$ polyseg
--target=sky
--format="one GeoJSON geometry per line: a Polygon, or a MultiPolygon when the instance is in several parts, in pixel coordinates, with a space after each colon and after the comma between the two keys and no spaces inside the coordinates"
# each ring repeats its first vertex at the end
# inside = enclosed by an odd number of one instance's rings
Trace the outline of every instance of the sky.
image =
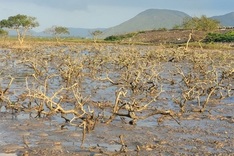
{"type": "Polygon", "coordinates": [[[0,20],[6,19],[10,16],[14,16],[18,14],[24,14],[30,16],[36,17],[38,22],[39,22],[40,26],[34,30],[38,31],[42,31],[54,25],[59,26],[79,28],[107,28],[115,26],[124,22],[132,18],[141,12],[150,9],[165,9],[176,10],[184,12],[192,16],[198,16],[205,15],[209,17],[217,15],[223,15],[234,11],[234,0],[0,0],[0,20]]]}

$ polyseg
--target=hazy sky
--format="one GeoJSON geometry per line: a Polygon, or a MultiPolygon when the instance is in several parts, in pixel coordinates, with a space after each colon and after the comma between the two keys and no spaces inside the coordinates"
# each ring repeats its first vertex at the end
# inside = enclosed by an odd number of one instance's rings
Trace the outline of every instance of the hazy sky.
{"type": "Polygon", "coordinates": [[[177,10],[182,11],[192,16],[199,16],[204,14],[208,16],[221,15],[234,11],[234,0],[0,0],[0,20],[19,14],[24,14],[36,17],[39,23],[40,23],[40,27],[34,30],[42,31],[46,28],[50,27],[53,25],[82,28],[106,28],[114,26],[119,24],[133,17],[144,10],[153,8],[158,9],[166,9],[177,10]]]}

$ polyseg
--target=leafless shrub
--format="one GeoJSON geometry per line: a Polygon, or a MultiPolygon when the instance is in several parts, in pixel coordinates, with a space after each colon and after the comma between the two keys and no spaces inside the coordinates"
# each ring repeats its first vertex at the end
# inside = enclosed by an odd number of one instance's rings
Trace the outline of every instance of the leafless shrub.
{"type": "MultiPolygon", "coordinates": [[[[55,47],[56,46],[35,46],[34,49],[17,51],[4,55],[4,58],[10,58],[1,64],[9,68],[5,68],[4,73],[12,73],[9,77],[7,85],[0,89],[0,101],[13,109],[17,109],[26,112],[32,113],[34,117],[42,117],[59,116],[66,121],[60,126],[62,128],[67,125],[77,126],[83,129],[82,145],[85,143],[86,133],[91,132],[99,122],[109,124],[117,118],[128,118],[131,125],[156,115],[159,123],[166,117],[172,118],[179,124],[181,123],[176,119],[185,112],[203,112],[208,109],[209,103],[212,99],[221,99],[233,95],[234,78],[233,53],[229,52],[210,52],[175,49],[169,49],[151,47],[131,46],[119,46],[94,44],[96,45],[77,46],[71,45],[55,47]],[[101,97],[105,96],[101,91],[104,90],[104,94],[109,93],[107,99],[101,97]],[[20,91],[13,87],[20,84],[21,88],[20,91]],[[17,100],[13,101],[11,97],[15,94],[17,100]],[[104,111],[108,111],[108,115],[101,115],[104,111]],[[12,93],[7,93],[10,89],[12,93]],[[11,60],[14,64],[9,63],[11,60]],[[20,81],[16,81],[20,77],[20,81]],[[108,106],[104,104],[108,102],[108,106]]],[[[126,150],[124,140],[121,136],[122,153],[126,150]]]]}
{"type": "MultiPolygon", "coordinates": [[[[230,96],[230,90],[231,92],[230,86],[232,86],[231,75],[225,76],[226,71],[220,68],[219,64],[221,64],[221,62],[214,63],[219,60],[216,60],[206,53],[199,54],[201,53],[194,52],[191,55],[190,61],[193,63],[187,63],[185,67],[177,66],[177,71],[174,75],[179,75],[182,83],[180,83],[181,93],[178,98],[174,98],[174,102],[180,105],[181,112],[186,112],[185,108],[188,103],[197,100],[198,109],[194,109],[193,111],[198,111],[202,112],[205,110],[208,103],[212,97],[221,98],[221,99],[230,96]]],[[[229,69],[230,74],[231,73],[229,69]]]]}

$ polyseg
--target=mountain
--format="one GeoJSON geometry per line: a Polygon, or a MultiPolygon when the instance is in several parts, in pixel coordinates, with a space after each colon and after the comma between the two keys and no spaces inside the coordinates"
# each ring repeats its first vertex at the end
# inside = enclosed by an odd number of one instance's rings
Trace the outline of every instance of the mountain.
{"type": "Polygon", "coordinates": [[[147,10],[142,12],[137,15],[131,19],[121,24],[110,28],[103,32],[103,34],[99,37],[104,38],[108,36],[123,34],[132,32],[150,30],[162,28],[172,29],[175,25],[180,25],[185,17],[191,17],[187,14],[179,11],[172,10],[160,9],[149,9],[147,10]]]}
{"type": "MultiPolygon", "coordinates": [[[[140,31],[153,30],[163,28],[170,29],[174,27],[176,25],[180,25],[182,22],[184,18],[189,18],[191,17],[187,14],[183,12],[174,10],[160,9],[149,9],[140,13],[134,17],[116,26],[109,28],[98,28],[94,29],[82,28],[71,28],[73,27],[68,28],[70,35],[65,35],[67,36],[74,37],[87,38],[91,38],[92,36],[90,33],[94,31],[99,30],[103,32],[103,34],[98,36],[100,37],[98,38],[105,38],[112,35],[118,35],[123,34],[140,31]]],[[[233,12],[223,15],[210,17],[210,18],[215,19],[221,22],[221,25],[225,26],[229,26],[233,27],[234,25],[234,12],[233,12]]],[[[52,37],[52,36],[43,32],[37,32],[33,30],[29,31],[29,35],[36,36],[48,37],[52,37]]],[[[11,30],[9,30],[9,35],[12,36],[16,36],[16,32],[11,30]]]]}
{"type": "Polygon", "coordinates": [[[216,20],[220,21],[221,25],[224,26],[229,26],[233,27],[234,25],[234,12],[233,12],[223,15],[210,17],[213,19],[217,19],[216,20]]]}

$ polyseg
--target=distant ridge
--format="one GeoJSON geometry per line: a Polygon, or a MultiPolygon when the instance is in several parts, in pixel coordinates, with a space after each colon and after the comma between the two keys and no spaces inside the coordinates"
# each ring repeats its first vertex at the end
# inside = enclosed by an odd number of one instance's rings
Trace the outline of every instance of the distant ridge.
{"type": "Polygon", "coordinates": [[[233,27],[234,25],[234,12],[233,12],[223,15],[210,17],[213,19],[217,19],[216,20],[220,21],[221,25],[224,26],[229,26],[233,27]]]}
{"type": "Polygon", "coordinates": [[[104,28],[92,28],[94,29],[86,28],[68,28],[70,33],[70,36],[76,37],[78,36],[84,38],[92,38],[92,37],[91,33],[97,30],[103,31],[106,29],[104,28]]]}
{"type": "Polygon", "coordinates": [[[131,19],[121,24],[110,28],[105,31],[101,37],[104,38],[108,36],[115,35],[123,34],[132,32],[150,30],[162,28],[170,29],[174,27],[176,25],[180,25],[185,17],[190,17],[189,15],[183,12],[174,10],[160,9],[149,9],[140,13],[131,19]]]}
{"type": "MultiPolygon", "coordinates": [[[[70,33],[69,35],[64,35],[66,36],[73,37],[88,38],[92,38],[92,37],[91,33],[97,30],[103,31],[106,29],[104,28],[95,28],[91,29],[87,28],[76,28],[68,27],[68,29],[70,33]]],[[[33,31],[32,35],[35,36],[48,37],[52,37],[52,36],[43,32],[37,32],[33,31]]]]}
{"type": "MultiPolygon", "coordinates": [[[[84,28],[76,28],[68,27],[70,34],[65,36],[74,37],[87,38],[91,38],[92,36],[90,33],[96,30],[100,30],[104,33],[98,37],[100,38],[104,38],[113,35],[120,35],[128,33],[142,31],[153,30],[161,28],[172,29],[175,25],[179,25],[182,24],[183,19],[187,17],[187,18],[191,17],[189,15],[183,12],[175,10],[159,9],[149,9],[140,13],[134,17],[116,26],[109,28],[96,28],[92,29],[84,28]]],[[[209,17],[211,18],[220,21],[221,25],[223,26],[230,27],[234,27],[234,11],[223,15],[209,17]]],[[[43,32],[37,32],[31,29],[28,35],[46,37],[50,37],[52,36],[43,32]]],[[[10,36],[17,36],[16,32],[12,30],[8,30],[10,36]]]]}
{"type": "MultiPolygon", "coordinates": [[[[91,33],[97,30],[103,31],[106,29],[104,28],[95,28],[91,29],[85,28],[74,28],[68,27],[68,29],[70,33],[69,35],[64,35],[62,36],[69,37],[73,37],[88,38],[92,38],[93,36],[92,37],[91,33]]],[[[30,30],[27,34],[27,35],[41,37],[53,37],[53,36],[42,31],[43,32],[37,32],[33,30],[30,30]]],[[[17,34],[15,30],[6,29],[8,32],[9,30],[9,36],[17,36],[17,34]]]]}

